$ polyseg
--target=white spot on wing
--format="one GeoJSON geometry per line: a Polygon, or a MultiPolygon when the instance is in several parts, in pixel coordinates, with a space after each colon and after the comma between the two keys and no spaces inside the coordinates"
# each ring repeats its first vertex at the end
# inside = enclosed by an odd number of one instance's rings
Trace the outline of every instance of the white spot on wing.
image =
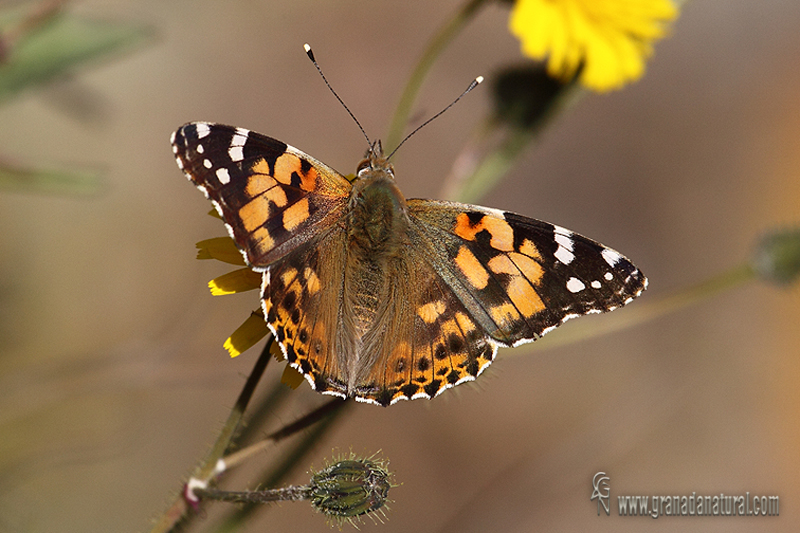
{"type": "Polygon", "coordinates": [[[204,123],[196,123],[195,127],[198,139],[201,139],[207,136],[210,132],[210,128],[208,124],[204,123]]]}
{"type": "Polygon", "coordinates": [[[558,261],[568,266],[574,259],[574,254],[563,246],[559,246],[557,250],[554,255],[558,261]]]}
{"type": "Polygon", "coordinates": [[[541,335],[542,336],[543,336],[551,331],[553,331],[559,325],[553,325],[542,330],[541,335]]]}
{"type": "Polygon", "coordinates": [[[237,130],[237,133],[233,137],[231,141],[231,146],[242,146],[246,143],[249,131],[244,130],[237,130]]]}
{"type": "Polygon", "coordinates": [[[614,267],[619,261],[623,257],[619,253],[614,250],[608,248],[604,248],[601,253],[602,256],[609,266],[614,267]]]}
{"type": "Polygon", "coordinates": [[[202,144],[198,144],[196,148],[197,153],[201,154],[204,153],[204,148],[202,144]]]}
{"type": "Polygon", "coordinates": [[[462,383],[475,380],[475,377],[469,374],[468,374],[463,377],[454,383],[453,386],[456,386],[462,383]]]}
{"type": "Polygon", "coordinates": [[[506,220],[505,212],[502,211],[498,209],[493,208],[481,207],[481,211],[494,216],[503,220],[506,220]]]}
{"type": "Polygon", "coordinates": [[[234,162],[239,162],[244,158],[243,153],[243,146],[232,146],[229,150],[229,155],[230,159],[234,162]]]}
{"type": "Polygon", "coordinates": [[[604,274],[604,278],[608,281],[612,281],[613,279],[613,275],[611,272],[607,272],[604,274]]]}
{"type": "MultiPolygon", "coordinates": [[[[173,144],[175,143],[176,137],[176,131],[173,131],[170,136],[170,143],[173,144]]],[[[177,149],[176,147],[175,149],[177,149]]]]}
{"type": "Polygon", "coordinates": [[[231,141],[229,149],[229,155],[232,161],[236,162],[240,161],[244,158],[243,153],[243,147],[247,141],[249,131],[241,128],[236,128],[236,132],[231,141]]]}
{"type": "Polygon", "coordinates": [[[230,176],[228,170],[225,168],[221,168],[216,171],[216,174],[217,178],[222,185],[226,184],[230,182],[230,176]]]}
{"type": "Polygon", "coordinates": [[[565,315],[561,320],[561,323],[563,323],[573,318],[576,318],[581,316],[580,314],[574,313],[573,313],[565,315]]]}
{"type": "Polygon", "coordinates": [[[556,231],[555,236],[555,240],[559,245],[564,247],[573,252],[573,241],[571,237],[571,232],[568,230],[563,230],[563,228],[560,228],[564,233],[556,231]]]}
{"type": "Polygon", "coordinates": [[[183,170],[184,168],[184,164],[181,158],[176,158],[176,162],[179,169],[183,170]]]}
{"type": "Polygon", "coordinates": [[[577,293],[585,289],[585,284],[580,280],[572,276],[567,282],[566,286],[569,291],[573,293],[577,293]]]}
{"type": "Polygon", "coordinates": [[[572,232],[559,226],[554,226],[554,239],[559,246],[554,255],[558,261],[568,266],[575,258],[573,251],[574,242],[572,239],[572,232]]]}
{"type": "Polygon", "coordinates": [[[595,289],[600,289],[602,286],[601,282],[597,280],[595,280],[590,283],[591,287],[595,289]]]}
{"type": "MultiPolygon", "coordinates": [[[[336,391],[326,390],[325,391],[321,391],[322,394],[327,395],[333,396],[345,399],[347,398],[345,394],[336,391]]],[[[306,376],[307,380],[308,380],[310,384],[313,379],[310,375],[306,376]]],[[[300,372],[302,371],[298,368],[295,368],[300,372]]]]}
{"type": "Polygon", "coordinates": [[[205,159],[203,162],[203,166],[208,169],[212,168],[213,164],[212,163],[209,159],[205,159]]]}

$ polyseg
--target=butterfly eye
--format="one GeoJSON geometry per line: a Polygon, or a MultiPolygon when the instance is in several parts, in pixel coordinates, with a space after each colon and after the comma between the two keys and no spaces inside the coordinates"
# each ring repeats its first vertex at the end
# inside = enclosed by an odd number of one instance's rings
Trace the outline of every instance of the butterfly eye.
{"type": "Polygon", "coordinates": [[[372,168],[371,167],[369,160],[364,160],[358,165],[356,173],[357,177],[362,177],[364,173],[365,173],[372,168]]]}

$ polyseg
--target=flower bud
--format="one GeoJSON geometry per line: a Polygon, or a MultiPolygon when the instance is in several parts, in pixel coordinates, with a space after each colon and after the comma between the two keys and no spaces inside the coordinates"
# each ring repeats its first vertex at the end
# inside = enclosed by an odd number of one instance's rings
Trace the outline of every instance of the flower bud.
{"type": "Polygon", "coordinates": [[[502,122],[521,129],[529,129],[537,126],[540,122],[553,107],[562,91],[567,85],[549,76],[543,65],[527,64],[505,69],[496,75],[493,90],[493,96],[496,118],[502,122]]]}
{"type": "Polygon", "coordinates": [[[310,497],[313,508],[333,519],[345,520],[381,509],[386,504],[388,492],[391,486],[389,479],[390,475],[382,463],[369,459],[349,459],[336,462],[313,476],[310,483],[310,497]]]}

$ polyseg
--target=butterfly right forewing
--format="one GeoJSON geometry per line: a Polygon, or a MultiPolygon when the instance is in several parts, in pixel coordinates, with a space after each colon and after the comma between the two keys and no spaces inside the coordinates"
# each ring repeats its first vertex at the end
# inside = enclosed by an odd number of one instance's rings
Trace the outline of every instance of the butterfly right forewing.
{"type": "Polygon", "coordinates": [[[225,222],[229,232],[251,267],[263,271],[266,266],[310,240],[338,220],[347,202],[351,184],[336,171],[285,143],[245,129],[217,124],[198,122],[184,125],[173,134],[172,145],[179,165],[187,176],[213,203],[225,222]]]}

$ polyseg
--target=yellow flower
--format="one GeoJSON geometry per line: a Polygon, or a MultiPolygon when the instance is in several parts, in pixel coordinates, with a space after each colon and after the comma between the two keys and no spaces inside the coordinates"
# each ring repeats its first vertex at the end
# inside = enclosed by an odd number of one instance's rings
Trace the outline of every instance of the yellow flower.
{"type": "MultiPolygon", "coordinates": [[[[233,359],[256,344],[269,333],[263,313],[260,309],[251,313],[249,317],[226,339],[223,345],[233,359]]],[[[248,268],[242,268],[228,273],[211,280],[208,284],[213,295],[226,295],[258,289],[261,283],[261,274],[253,271],[248,268]]],[[[221,237],[202,241],[195,244],[198,250],[197,258],[202,260],[207,259],[215,259],[232,265],[245,265],[243,258],[232,239],[228,237],[221,237]]],[[[298,371],[287,365],[284,370],[281,382],[296,390],[305,378],[298,371]]],[[[284,358],[277,344],[273,342],[271,352],[277,361],[282,361],[284,358]]]]}
{"type": "Polygon", "coordinates": [[[585,87],[600,92],[616,89],[643,76],[646,58],[652,53],[652,43],[665,35],[667,23],[677,17],[677,7],[669,0],[517,0],[511,14],[509,25],[511,33],[520,39],[523,54],[538,60],[546,60],[549,75],[566,80],[572,79],[580,67],[579,80],[585,87]]]}

